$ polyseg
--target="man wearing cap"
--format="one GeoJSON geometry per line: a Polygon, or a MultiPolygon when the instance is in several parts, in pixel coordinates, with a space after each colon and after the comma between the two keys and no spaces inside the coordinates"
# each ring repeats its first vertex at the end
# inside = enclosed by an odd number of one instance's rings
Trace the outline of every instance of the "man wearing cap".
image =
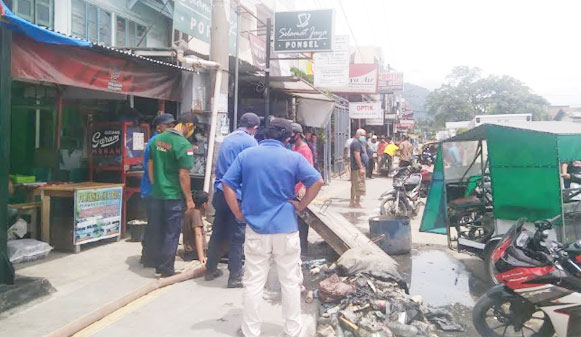
{"type": "Polygon", "coordinates": [[[151,209],[150,205],[151,201],[152,185],[149,178],[148,165],[147,165],[149,158],[149,148],[153,141],[154,137],[170,128],[174,126],[175,120],[172,114],[162,113],[154,118],[152,125],[155,131],[148,141],[144,151],[143,168],[144,171],[141,182],[141,196],[144,201],[148,223],[146,226],[142,242],[142,250],[141,263],[146,267],[155,267],[154,259],[155,261],[156,252],[150,250],[151,246],[147,244],[153,239],[150,237],[159,237],[159,233],[154,233],[149,224],[149,219],[151,219],[151,209]]]}
{"type": "MultiPolygon", "coordinates": [[[[297,123],[292,123],[293,136],[291,139],[292,146],[292,150],[300,154],[314,167],[313,158],[313,154],[311,149],[305,141],[305,137],[303,133],[303,129],[301,125],[297,123]]],[[[307,253],[308,247],[308,235],[309,227],[302,219],[298,219],[299,233],[301,249],[301,254],[303,255],[307,253]]],[[[306,190],[304,185],[299,182],[295,187],[295,194],[299,200],[304,196],[306,190]]]]}
{"type": "Polygon", "coordinates": [[[189,172],[194,164],[193,147],[187,139],[193,135],[197,121],[196,116],[188,112],[179,116],[177,125],[156,136],[149,146],[150,157],[148,163],[149,176],[153,186],[152,190],[151,217],[149,221],[152,231],[158,232],[160,236],[151,241],[151,249],[158,253],[155,260],[156,272],[163,277],[172,276],[175,272],[174,268],[175,256],[184,217],[184,202],[187,217],[194,211],[195,205],[192,198],[190,176],[189,172]]]}
{"type": "MultiPolygon", "coordinates": [[[[209,281],[222,275],[222,271],[217,268],[219,261],[222,256],[222,244],[228,243],[228,267],[229,271],[228,288],[242,288],[242,257],[246,223],[237,221],[227,204],[224,195],[222,183],[223,176],[242,150],[259,145],[254,137],[260,123],[260,118],[255,114],[250,112],[242,115],[238,129],[227,136],[221,145],[216,165],[215,175],[214,194],[212,203],[215,210],[215,216],[208,248],[205,279],[209,281]]],[[[236,192],[237,200],[241,201],[241,192],[239,188],[236,192]]]]}
{"type": "Polygon", "coordinates": [[[296,212],[302,212],[316,196],[323,184],[320,173],[312,167],[306,159],[298,153],[286,149],[286,145],[292,137],[292,128],[289,121],[275,117],[264,130],[266,139],[260,142],[259,146],[248,149],[239,154],[222,179],[225,198],[235,217],[247,223],[244,249],[245,257],[244,282],[244,306],[241,333],[247,337],[258,337],[261,333],[261,307],[263,290],[269,271],[271,257],[275,262],[282,291],[282,311],[285,317],[284,336],[297,337],[302,329],[301,315],[300,286],[302,279],[299,238],[296,212]],[[294,186],[300,182],[306,186],[306,193],[300,201],[295,201],[294,186]],[[240,189],[242,193],[242,202],[240,206],[235,192],[240,189]]]}

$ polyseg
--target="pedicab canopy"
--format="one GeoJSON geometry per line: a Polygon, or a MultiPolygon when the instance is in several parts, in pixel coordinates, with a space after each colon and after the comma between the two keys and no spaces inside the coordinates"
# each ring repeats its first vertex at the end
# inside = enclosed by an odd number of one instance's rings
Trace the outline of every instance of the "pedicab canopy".
{"type": "MultiPolygon", "coordinates": [[[[562,198],[560,176],[560,163],[581,159],[581,124],[575,123],[550,121],[552,122],[518,122],[503,124],[484,124],[444,141],[439,148],[432,178],[432,183],[427,200],[420,231],[442,234],[447,234],[447,205],[446,184],[452,181],[449,176],[452,171],[450,161],[446,159],[446,145],[456,144],[463,149],[473,147],[482,141],[484,162],[488,162],[488,167],[491,180],[494,214],[495,219],[514,220],[524,217],[531,221],[549,218],[562,213],[562,198]]],[[[481,164],[476,164],[478,171],[482,175],[481,164]]],[[[470,158],[470,153],[464,155],[470,158]]]]}

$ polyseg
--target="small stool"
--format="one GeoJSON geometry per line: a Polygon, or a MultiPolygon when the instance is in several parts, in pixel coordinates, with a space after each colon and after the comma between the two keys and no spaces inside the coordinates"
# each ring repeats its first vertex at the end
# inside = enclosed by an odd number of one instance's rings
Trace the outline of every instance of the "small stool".
{"type": "Polygon", "coordinates": [[[30,216],[30,232],[32,238],[39,239],[38,234],[38,224],[37,219],[38,211],[41,206],[41,202],[28,202],[30,203],[11,204],[7,204],[8,208],[16,211],[17,217],[21,217],[22,214],[28,213],[30,216]]]}

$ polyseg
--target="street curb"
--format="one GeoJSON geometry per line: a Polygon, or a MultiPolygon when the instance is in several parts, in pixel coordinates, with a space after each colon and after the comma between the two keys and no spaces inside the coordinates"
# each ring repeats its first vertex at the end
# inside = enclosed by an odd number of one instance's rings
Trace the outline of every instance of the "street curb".
{"type": "Polygon", "coordinates": [[[155,290],[204,275],[206,269],[203,264],[194,268],[186,269],[180,273],[170,277],[154,280],[118,299],[113,301],[90,313],[85,315],[62,327],[44,336],[47,337],[68,337],[111,314],[117,310],[155,290]]]}

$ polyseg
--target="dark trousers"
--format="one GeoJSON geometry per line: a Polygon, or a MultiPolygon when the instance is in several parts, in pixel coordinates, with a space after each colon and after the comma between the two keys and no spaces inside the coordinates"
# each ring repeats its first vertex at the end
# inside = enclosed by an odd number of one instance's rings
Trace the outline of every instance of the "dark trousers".
{"type": "Polygon", "coordinates": [[[151,249],[151,243],[155,238],[159,236],[159,233],[155,233],[151,228],[150,222],[152,217],[151,214],[151,197],[144,197],[143,202],[145,207],[146,215],[148,223],[146,225],[143,236],[142,243],[142,250],[141,263],[147,266],[156,266],[153,259],[154,253],[151,249]]]}
{"type": "Polygon", "coordinates": [[[184,217],[184,204],[183,200],[164,200],[152,198],[150,203],[149,234],[149,241],[146,246],[147,256],[151,257],[152,260],[156,266],[156,271],[165,274],[170,274],[174,273],[174,264],[184,217]]]}
{"type": "Polygon", "coordinates": [[[242,276],[242,264],[243,248],[245,237],[245,232],[246,224],[238,222],[226,202],[223,191],[217,190],[215,191],[212,203],[215,210],[215,216],[212,228],[212,232],[208,246],[206,267],[208,272],[212,272],[216,270],[219,262],[222,256],[222,244],[228,244],[228,267],[231,279],[242,276]]]}
{"type": "Polygon", "coordinates": [[[400,160],[399,165],[399,167],[406,167],[411,165],[411,162],[409,161],[404,161],[400,160]]]}
{"type": "Polygon", "coordinates": [[[301,251],[301,255],[306,255],[308,252],[308,239],[309,227],[307,223],[299,216],[297,214],[298,221],[299,235],[301,251]]]}
{"type": "Polygon", "coordinates": [[[372,174],[375,168],[375,160],[374,158],[370,158],[369,161],[367,168],[367,176],[368,178],[372,178],[372,174]]]}

